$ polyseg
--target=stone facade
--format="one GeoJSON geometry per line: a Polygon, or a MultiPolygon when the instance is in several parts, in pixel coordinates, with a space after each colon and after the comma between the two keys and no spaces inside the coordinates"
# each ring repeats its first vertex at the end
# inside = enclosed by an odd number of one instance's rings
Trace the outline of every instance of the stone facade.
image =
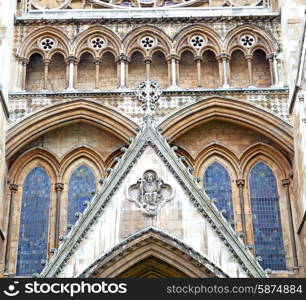
{"type": "MultiPolygon", "coordinates": [[[[6,276],[16,276],[22,206],[25,195],[25,181],[29,173],[36,167],[44,168],[51,183],[47,237],[49,261],[41,276],[136,276],[145,265],[138,265],[137,255],[147,258],[164,247],[164,253],[155,264],[168,276],[184,276],[182,266],[197,253],[204,263],[199,271],[188,265],[188,277],[209,277],[212,270],[219,277],[305,277],[305,178],[304,103],[305,68],[303,64],[305,53],[301,40],[304,18],[303,1],[247,0],[168,1],[167,8],[161,0],[145,6],[142,1],[133,1],[129,4],[96,0],[65,0],[60,2],[27,0],[18,2],[13,42],[9,42],[11,49],[2,50],[12,55],[9,80],[8,107],[10,115],[6,132],[6,149],[0,147],[0,157],[9,167],[0,171],[0,179],[5,191],[1,220],[6,241],[3,250],[6,250],[3,270],[6,276]],[[256,249],[251,199],[250,172],[257,163],[263,163],[269,167],[275,178],[286,269],[263,271],[254,257],[256,249]],[[166,201],[155,216],[146,216],[133,201],[127,201],[125,187],[135,185],[147,170],[152,170],[167,184],[177,192],[172,201],[166,201]],[[204,173],[214,161],[223,166],[230,176],[234,221],[230,228],[221,213],[215,221],[203,211],[216,209],[205,194],[204,173]],[[96,195],[70,232],[68,221],[70,180],[77,167],[88,165],[96,179],[96,195]],[[145,111],[135,96],[135,85],[146,79],[153,79],[161,86],[162,94],[154,109],[154,132],[151,137],[144,134],[145,111]],[[146,148],[143,153],[136,147],[134,139],[143,144],[142,136],[152,139],[160,134],[157,148],[146,148]],[[169,255],[168,248],[169,243],[177,247],[177,265],[168,266],[164,260],[169,255]],[[134,253],[121,249],[121,242],[133,246],[137,239],[143,247],[136,248],[134,253]],[[102,213],[94,217],[93,212],[104,200],[108,203],[102,213]],[[127,258],[133,259],[136,268],[124,269],[122,265],[127,258]],[[147,247],[147,236],[153,236],[152,252],[143,250],[147,247]],[[189,259],[186,255],[185,244],[194,249],[189,259]],[[114,266],[107,266],[108,255],[113,255],[114,266]],[[223,232],[216,230],[220,224],[227,229],[223,232]],[[137,157],[133,164],[129,164],[131,157],[137,157]],[[212,242],[218,250],[209,247],[212,242]],[[303,78],[296,84],[296,77],[303,78]],[[198,203],[206,203],[204,209],[198,203]]],[[[0,135],[0,141],[4,141],[5,130],[0,135]]],[[[148,199],[154,200],[153,192],[148,199]]]]}

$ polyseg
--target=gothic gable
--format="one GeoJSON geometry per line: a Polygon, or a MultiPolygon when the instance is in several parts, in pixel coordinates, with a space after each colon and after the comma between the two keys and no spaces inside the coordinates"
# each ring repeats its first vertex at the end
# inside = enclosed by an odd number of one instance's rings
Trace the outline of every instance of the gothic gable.
{"type": "Polygon", "coordinates": [[[226,276],[235,277],[265,277],[265,274],[255,259],[210,199],[206,196],[188,170],[153,125],[151,117],[147,117],[146,123],[128,149],[121,149],[125,152],[114,169],[110,169],[108,178],[104,180],[102,187],[62,243],[41,274],[42,277],[78,277],[99,257],[104,255],[127,238],[140,230],[152,226],[176,238],[207,259],[221,270],[226,276]],[[151,172],[151,177],[146,175],[151,172]]]}

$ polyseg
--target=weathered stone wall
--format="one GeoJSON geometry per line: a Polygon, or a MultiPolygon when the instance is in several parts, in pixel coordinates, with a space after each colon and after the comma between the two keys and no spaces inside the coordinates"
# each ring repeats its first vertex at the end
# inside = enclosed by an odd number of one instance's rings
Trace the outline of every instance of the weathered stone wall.
{"type": "Polygon", "coordinates": [[[44,71],[43,60],[40,54],[34,53],[30,58],[27,69],[26,74],[26,78],[25,89],[29,91],[36,91],[41,90],[43,89],[44,79],[44,71]]]}
{"type": "MultiPolygon", "coordinates": [[[[294,196],[293,200],[297,209],[297,218],[294,225],[297,232],[296,238],[297,242],[302,246],[303,260],[299,261],[300,266],[306,266],[306,227],[305,223],[306,201],[306,153],[305,118],[305,104],[303,98],[305,98],[305,76],[306,70],[304,65],[304,69],[302,72],[302,92],[296,94],[294,106],[292,106],[292,115],[294,127],[294,135],[295,151],[293,177],[294,178],[293,185],[294,196]]],[[[297,82],[297,75],[300,65],[304,63],[301,59],[302,50],[303,34],[305,23],[305,1],[301,0],[285,1],[285,0],[280,1],[282,9],[282,28],[283,50],[282,55],[282,70],[286,79],[285,83],[290,87],[290,95],[289,99],[292,100],[295,92],[295,86],[297,82]]]]}
{"type": "Polygon", "coordinates": [[[245,87],[249,86],[249,82],[248,67],[247,62],[242,51],[238,50],[237,50],[232,53],[232,54],[230,62],[230,76],[231,80],[230,81],[230,85],[234,87],[245,87]]]}
{"type": "Polygon", "coordinates": [[[66,64],[63,55],[57,53],[52,56],[50,66],[49,64],[48,80],[47,89],[53,91],[59,91],[63,90],[67,87],[66,72],[66,64]]]}
{"type": "MultiPolygon", "coordinates": [[[[110,53],[107,53],[103,55],[102,60],[100,64],[99,70],[100,72],[100,89],[105,90],[110,89],[108,90],[116,89],[118,86],[117,64],[115,61],[115,59],[114,55],[110,53]]],[[[94,78],[89,79],[94,81],[94,78]]]]}

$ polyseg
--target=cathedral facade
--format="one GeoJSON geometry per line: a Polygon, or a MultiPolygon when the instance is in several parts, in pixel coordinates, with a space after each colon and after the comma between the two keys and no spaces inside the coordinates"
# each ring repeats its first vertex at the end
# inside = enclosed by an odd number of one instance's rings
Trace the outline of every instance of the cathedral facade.
{"type": "Polygon", "coordinates": [[[1,2],[0,39],[1,87],[0,146],[0,209],[0,277],[245,277],[305,277],[306,251],[306,158],[305,86],[306,78],[305,0],[21,0],[11,4],[1,2]]]}

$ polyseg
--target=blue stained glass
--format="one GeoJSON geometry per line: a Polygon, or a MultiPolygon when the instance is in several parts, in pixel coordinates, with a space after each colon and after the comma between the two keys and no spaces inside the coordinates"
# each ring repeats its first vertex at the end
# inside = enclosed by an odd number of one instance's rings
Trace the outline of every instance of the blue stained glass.
{"type": "Polygon", "coordinates": [[[281,270],[286,270],[284,247],[283,243],[281,222],[280,218],[279,201],[275,176],[270,168],[262,162],[255,165],[252,169],[249,176],[250,193],[251,199],[252,213],[255,248],[255,255],[262,257],[261,265],[264,269],[281,270]]]}
{"type": "Polygon", "coordinates": [[[17,265],[16,276],[30,276],[34,273],[40,273],[43,268],[42,260],[47,258],[48,238],[48,225],[49,215],[50,193],[50,182],[49,177],[45,170],[41,167],[35,167],[27,176],[24,182],[23,187],[22,202],[20,222],[19,239],[17,259],[17,265]]]}
{"type": "Polygon", "coordinates": [[[75,170],[72,174],[69,182],[68,195],[68,224],[72,224],[72,225],[76,222],[77,218],[75,215],[78,212],[83,212],[85,208],[84,201],[90,201],[93,196],[92,191],[96,189],[96,179],[89,167],[82,165],[75,170]]]}
{"type": "Polygon", "coordinates": [[[229,223],[233,225],[234,223],[233,207],[232,200],[232,194],[231,179],[226,169],[222,165],[217,162],[213,162],[206,170],[204,176],[204,186],[206,193],[208,197],[216,199],[216,205],[219,210],[224,210],[224,216],[229,223]]]}

